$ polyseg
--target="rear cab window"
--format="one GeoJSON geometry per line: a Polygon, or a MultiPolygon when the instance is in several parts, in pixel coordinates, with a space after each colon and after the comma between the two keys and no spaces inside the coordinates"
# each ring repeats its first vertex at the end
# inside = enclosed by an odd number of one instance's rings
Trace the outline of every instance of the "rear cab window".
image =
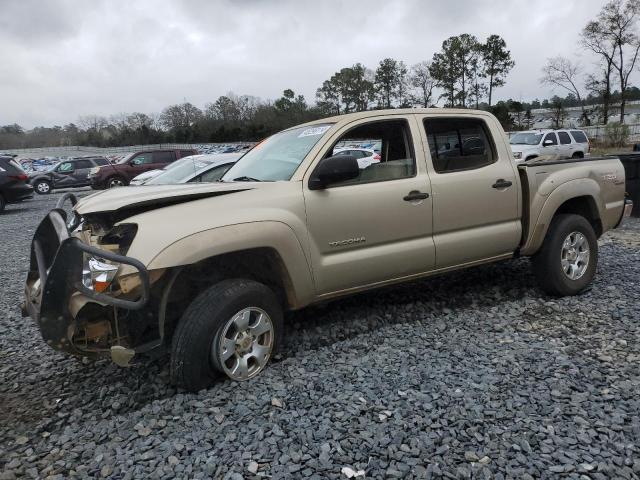
{"type": "Polygon", "coordinates": [[[447,173],[481,168],[494,163],[497,159],[495,145],[484,120],[473,118],[462,118],[448,117],[446,118],[427,118],[423,121],[434,169],[438,173],[447,173]]]}

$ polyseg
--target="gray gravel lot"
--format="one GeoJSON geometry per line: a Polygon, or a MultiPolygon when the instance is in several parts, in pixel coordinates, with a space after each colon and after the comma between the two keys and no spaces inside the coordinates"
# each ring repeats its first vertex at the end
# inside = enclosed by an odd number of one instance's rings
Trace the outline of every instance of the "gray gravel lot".
{"type": "Polygon", "coordinates": [[[55,194],[9,208],[0,218],[0,480],[17,477],[202,478],[342,478],[363,471],[367,478],[582,478],[640,478],[640,220],[601,239],[600,269],[592,289],[578,297],[555,299],[543,296],[536,288],[526,258],[365,294],[290,315],[286,322],[285,344],[278,359],[256,379],[245,383],[222,382],[196,395],[178,392],[168,384],[166,360],[122,370],[106,361],[85,362],[54,352],[45,345],[31,319],[22,319],[19,310],[31,236],[38,222],[60,195],[55,194]]]}

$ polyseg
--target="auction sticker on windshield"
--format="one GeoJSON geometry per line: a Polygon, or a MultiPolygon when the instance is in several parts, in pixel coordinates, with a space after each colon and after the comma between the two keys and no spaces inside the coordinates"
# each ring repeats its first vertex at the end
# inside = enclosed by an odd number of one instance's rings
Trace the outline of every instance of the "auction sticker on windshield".
{"type": "Polygon", "coordinates": [[[320,135],[325,133],[331,126],[319,126],[321,127],[308,128],[301,132],[298,137],[303,137],[320,135]]]}

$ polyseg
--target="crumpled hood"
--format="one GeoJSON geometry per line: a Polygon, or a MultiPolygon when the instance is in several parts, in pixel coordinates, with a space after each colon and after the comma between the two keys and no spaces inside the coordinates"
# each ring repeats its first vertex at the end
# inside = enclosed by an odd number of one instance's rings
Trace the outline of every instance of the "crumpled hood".
{"type": "Polygon", "coordinates": [[[257,183],[241,182],[231,183],[196,183],[190,184],[122,187],[117,187],[90,195],[79,200],[75,208],[80,215],[113,212],[124,209],[153,209],[175,204],[242,191],[258,187],[257,183]]]}

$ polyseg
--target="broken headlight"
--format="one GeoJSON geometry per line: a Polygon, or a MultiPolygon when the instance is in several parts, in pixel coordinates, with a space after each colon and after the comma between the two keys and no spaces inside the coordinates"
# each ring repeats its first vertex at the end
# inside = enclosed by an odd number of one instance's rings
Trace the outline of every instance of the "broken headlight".
{"type": "Polygon", "coordinates": [[[134,239],[137,232],[137,224],[121,224],[114,227],[100,239],[100,244],[105,245],[118,245],[118,250],[121,255],[125,255],[134,239]]]}
{"type": "Polygon", "coordinates": [[[113,281],[118,271],[119,265],[107,263],[103,261],[99,260],[94,257],[89,257],[85,255],[85,258],[82,273],[82,282],[84,286],[99,293],[106,291],[113,281]]]}

